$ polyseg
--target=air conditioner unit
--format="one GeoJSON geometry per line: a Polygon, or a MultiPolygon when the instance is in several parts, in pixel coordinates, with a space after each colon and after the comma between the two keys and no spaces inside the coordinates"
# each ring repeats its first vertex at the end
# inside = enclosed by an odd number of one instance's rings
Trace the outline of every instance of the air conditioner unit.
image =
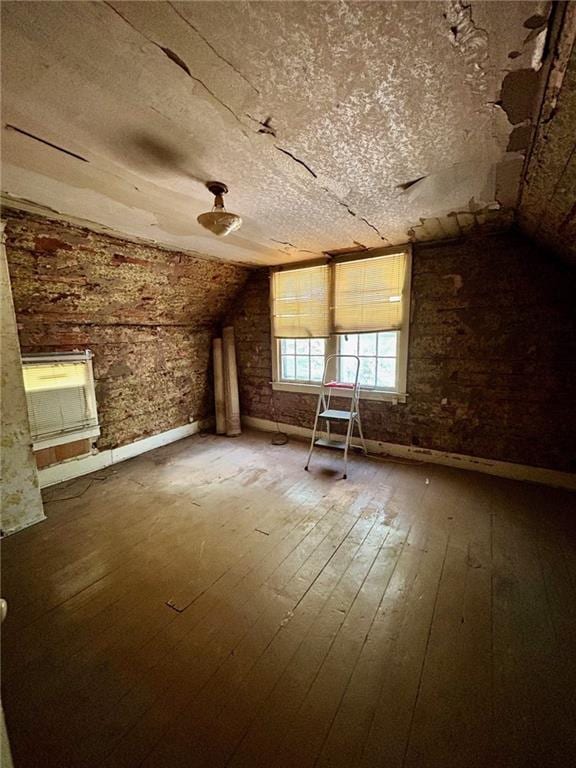
{"type": "Polygon", "coordinates": [[[86,350],[82,352],[64,353],[30,354],[22,357],[24,383],[27,401],[30,425],[34,451],[78,440],[96,437],[100,434],[93,376],[91,351],[86,350]]]}

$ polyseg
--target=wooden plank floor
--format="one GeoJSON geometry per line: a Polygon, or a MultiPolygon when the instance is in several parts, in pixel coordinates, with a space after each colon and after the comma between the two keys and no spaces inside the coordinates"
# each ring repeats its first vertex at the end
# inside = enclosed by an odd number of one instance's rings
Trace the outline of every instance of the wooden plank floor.
{"type": "Polygon", "coordinates": [[[2,697],[17,768],[137,768],[218,768],[487,767],[568,766],[576,759],[576,497],[570,493],[442,467],[352,458],[348,481],[338,480],[339,454],[317,453],[309,474],[303,471],[306,446],[296,442],[273,448],[267,435],[251,432],[237,439],[196,436],[46,492],[48,520],[3,541],[2,594],[9,600],[9,617],[4,625],[2,697]]]}

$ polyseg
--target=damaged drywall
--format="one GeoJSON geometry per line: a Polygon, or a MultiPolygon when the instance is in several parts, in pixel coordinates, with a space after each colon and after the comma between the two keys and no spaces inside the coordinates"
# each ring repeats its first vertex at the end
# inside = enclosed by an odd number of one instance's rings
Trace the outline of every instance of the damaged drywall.
{"type": "Polygon", "coordinates": [[[461,238],[471,234],[479,235],[484,233],[504,231],[510,228],[514,220],[514,212],[510,209],[502,211],[498,205],[477,209],[469,206],[468,210],[453,211],[446,215],[426,218],[421,218],[419,223],[408,230],[409,239],[413,242],[428,242],[440,240],[461,238]]]}
{"type": "Polygon", "coordinates": [[[1,535],[7,535],[45,519],[33,451],[22,372],[19,341],[4,243],[5,237],[4,231],[5,221],[0,222],[0,285],[1,341],[0,371],[1,379],[1,419],[0,454],[1,458],[0,491],[1,535]]]}
{"type": "Polygon", "coordinates": [[[519,224],[531,237],[576,264],[576,3],[566,3],[557,8],[556,31],[550,53],[550,64],[537,127],[531,152],[523,179],[518,214],[519,224]]]}
{"type": "Polygon", "coordinates": [[[503,79],[499,104],[505,112],[512,126],[531,120],[534,114],[535,103],[539,82],[539,73],[533,69],[521,69],[508,73],[503,79]]]}
{"type": "MultiPolygon", "coordinates": [[[[409,239],[439,239],[438,232],[449,232],[447,236],[459,236],[473,230],[482,230],[488,221],[492,228],[505,228],[513,221],[527,148],[532,136],[542,75],[540,71],[543,42],[547,29],[549,8],[545,13],[535,13],[523,22],[523,27],[532,31],[523,40],[522,52],[514,50],[508,54],[509,59],[529,58],[531,66],[508,70],[500,84],[499,98],[493,104],[498,110],[492,117],[502,126],[503,134],[509,133],[506,148],[501,144],[498,152],[477,162],[468,164],[455,164],[398,186],[403,196],[421,208],[420,224],[408,229],[409,239]],[[499,109],[505,114],[510,127],[506,128],[502,122],[499,109]],[[457,201],[469,197],[468,211],[457,201]]],[[[486,71],[488,34],[474,22],[471,5],[458,1],[451,2],[445,16],[450,25],[453,42],[476,74],[477,92],[484,91],[486,71]]]]}
{"type": "Polygon", "coordinates": [[[2,6],[4,45],[4,121],[20,129],[3,131],[3,191],[12,201],[27,200],[40,212],[55,210],[64,221],[88,221],[113,233],[182,250],[252,264],[285,263],[286,255],[274,240],[291,242],[290,260],[360,242],[368,246],[404,242],[420,221],[467,210],[471,197],[479,209],[498,203],[503,210],[514,197],[511,154],[524,150],[525,125],[508,121],[526,113],[522,78],[533,78],[547,21],[547,4],[538,0],[505,3],[476,2],[268,3],[129,3],[112,1],[101,3],[7,3],[2,6]],[[227,206],[244,219],[242,230],[218,240],[199,226],[195,219],[212,205],[203,183],[214,177],[228,183],[227,206]]]}

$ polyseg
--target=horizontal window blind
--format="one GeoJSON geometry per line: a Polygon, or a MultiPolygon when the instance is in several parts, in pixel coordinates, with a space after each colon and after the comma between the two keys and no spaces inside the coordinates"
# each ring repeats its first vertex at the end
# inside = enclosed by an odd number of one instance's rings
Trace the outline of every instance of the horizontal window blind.
{"type": "Polygon", "coordinates": [[[312,267],[273,272],[273,329],[275,338],[324,338],[330,335],[329,288],[329,268],[326,264],[312,267]]]}
{"type": "Polygon", "coordinates": [[[380,256],[334,263],[333,321],[335,333],[355,333],[397,330],[401,328],[403,315],[403,296],[407,259],[406,252],[380,256]]]}
{"type": "Polygon", "coordinates": [[[88,361],[32,363],[24,361],[23,372],[32,439],[36,441],[55,436],[78,432],[88,428],[98,426],[95,396],[90,364],[88,361]]]}

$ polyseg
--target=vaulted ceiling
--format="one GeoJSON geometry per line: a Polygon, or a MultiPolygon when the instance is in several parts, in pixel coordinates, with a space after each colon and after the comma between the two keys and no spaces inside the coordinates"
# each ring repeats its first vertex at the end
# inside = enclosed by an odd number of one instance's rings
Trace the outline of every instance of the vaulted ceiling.
{"type": "MultiPolygon", "coordinates": [[[[2,2],[3,72],[2,191],[9,204],[178,249],[249,263],[269,264],[309,258],[324,251],[454,236],[476,227],[506,227],[517,208],[526,154],[544,88],[542,56],[552,23],[547,2],[493,2],[438,2],[2,2]],[[196,215],[211,208],[212,199],[203,184],[212,178],[228,183],[227,208],[243,216],[243,229],[221,240],[198,226],[196,215]]],[[[569,121],[562,120],[564,151],[543,195],[565,197],[557,180],[561,163],[572,157],[569,121]]],[[[542,229],[538,194],[522,188],[527,229],[542,229]]],[[[540,163],[546,164],[546,135],[539,131],[540,163]]],[[[571,47],[563,58],[563,70],[569,66],[571,47]]]]}

